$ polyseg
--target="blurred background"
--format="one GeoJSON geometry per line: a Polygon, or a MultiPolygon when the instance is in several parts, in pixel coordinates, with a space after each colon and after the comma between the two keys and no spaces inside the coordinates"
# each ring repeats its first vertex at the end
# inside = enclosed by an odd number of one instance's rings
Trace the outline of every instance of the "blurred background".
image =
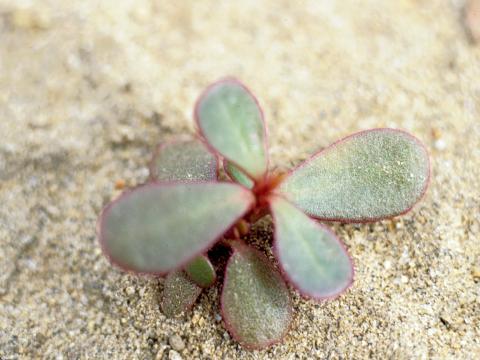
{"type": "MultiPolygon", "coordinates": [[[[93,359],[199,359],[410,358],[469,359],[480,358],[480,169],[480,5],[478,0],[252,1],[68,0],[0,0],[0,358],[93,359]],[[193,312],[180,319],[166,319],[157,306],[163,280],[131,276],[113,268],[103,256],[96,241],[96,220],[102,206],[118,195],[124,187],[139,184],[148,177],[147,165],[156,144],[178,135],[193,134],[192,108],[196,98],[207,84],[230,74],[246,83],[258,97],[266,116],[273,167],[287,169],[313,152],[350,133],[374,127],[393,127],[409,131],[426,143],[432,158],[432,180],[426,199],[405,216],[368,225],[332,225],[352,253],[356,268],[356,281],[352,289],[336,301],[318,304],[295,295],[296,324],[283,343],[262,352],[245,352],[226,334],[218,310],[219,284],[203,294],[193,312]],[[172,348],[169,337],[180,335],[184,345],[172,348]]],[[[268,230],[257,235],[270,241],[268,230]]]]}

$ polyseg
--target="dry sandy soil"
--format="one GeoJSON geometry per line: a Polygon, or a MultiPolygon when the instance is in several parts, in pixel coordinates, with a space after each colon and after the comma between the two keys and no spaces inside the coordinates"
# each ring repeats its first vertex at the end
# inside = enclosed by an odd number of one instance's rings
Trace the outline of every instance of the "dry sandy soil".
{"type": "MultiPolygon", "coordinates": [[[[354,359],[480,359],[480,48],[470,43],[461,22],[463,1],[403,0],[281,1],[37,0],[0,0],[0,359],[58,359],[354,359]],[[194,131],[191,113],[195,98],[208,83],[226,75],[238,76],[254,90],[265,110],[270,136],[270,151],[273,166],[285,170],[321,147],[353,132],[374,127],[402,128],[418,136],[431,151],[432,179],[426,198],[405,216],[372,224],[358,225],[330,224],[347,245],[356,265],[356,284],[340,298],[323,304],[305,300],[294,294],[295,324],[283,343],[263,351],[245,352],[225,331],[218,313],[219,284],[203,294],[192,312],[179,319],[166,319],[159,309],[162,280],[132,276],[113,268],[103,256],[96,241],[96,219],[103,205],[120,194],[114,184],[122,179],[129,185],[139,184],[147,178],[146,166],[155,145],[170,137],[194,131]],[[176,333],[185,344],[172,346],[168,340],[176,333]]],[[[257,245],[271,240],[268,224],[255,235],[257,245]]]]}

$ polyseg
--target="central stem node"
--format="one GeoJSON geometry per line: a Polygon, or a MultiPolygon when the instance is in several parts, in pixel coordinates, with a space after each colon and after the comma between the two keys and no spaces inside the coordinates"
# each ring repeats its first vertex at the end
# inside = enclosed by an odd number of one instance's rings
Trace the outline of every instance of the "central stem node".
{"type": "Polygon", "coordinates": [[[260,207],[268,205],[268,198],[272,192],[281,182],[285,176],[285,174],[279,174],[277,175],[272,175],[255,183],[255,185],[252,190],[256,197],[257,201],[257,206],[260,207]]]}

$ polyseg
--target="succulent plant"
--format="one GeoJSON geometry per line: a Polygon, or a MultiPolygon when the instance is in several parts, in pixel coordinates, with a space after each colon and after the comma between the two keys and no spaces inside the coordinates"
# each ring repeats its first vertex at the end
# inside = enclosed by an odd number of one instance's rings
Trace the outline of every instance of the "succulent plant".
{"type": "Polygon", "coordinates": [[[263,348],[281,340],[292,322],[292,310],[287,282],[306,297],[318,300],[335,298],[352,284],[354,273],[352,262],[343,243],[319,220],[349,223],[368,222],[404,214],[423,196],[428,184],[430,171],[427,151],[420,141],[403,131],[391,129],[373,129],[351,135],[318,152],[288,173],[279,175],[269,172],[265,124],[260,106],[248,89],[237,80],[229,78],[215,83],[206,89],[196,104],[194,113],[200,136],[188,141],[171,142],[160,146],[151,162],[151,181],[123,194],[104,209],[99,221],[99,238],[103,250],[112,263],[124,269],[142,274],[167,275],[161,307],[167,316],[174,316],[186,310],[194,303],[204,287],[212,285],[216,279],[215,271],[207,253],[218,241],[232,249],[226,266],[221,300],[224,323],[234,338],[247,349],[263,348]],[[273,254],[278,263],[278,267],[263,254],[241,239],[251,224],[266,214],[272,215],[274,230],[273,254]],[[218,181],[221,163],[230,180],[218,181]]]}

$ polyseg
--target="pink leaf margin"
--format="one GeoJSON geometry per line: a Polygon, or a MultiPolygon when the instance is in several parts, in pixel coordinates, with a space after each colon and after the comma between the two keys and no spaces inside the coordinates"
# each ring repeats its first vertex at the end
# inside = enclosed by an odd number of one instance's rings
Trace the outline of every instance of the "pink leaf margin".
{"type": "MultiPolygon", "coordinates": [[[[318,296],[314,294],[310,294],[300,288],[297,283],[293,280],[285,269],[281,261],[277,243],[278,235],[278,229],[275,225],[277,219],[270,205],[270,212],[273,219],[274,227],[274,240],[272,248],[273,253],[278,262],[282,275],[300,294],[304,299],[312,299],[316,301],[325,301],[334,300],[347,291],[353,285],[355,274],[355,268],[353,260],[345,245],[329,227],[319,223],[312,218],[318,228],[327,232],[339,243],[345,255],[348,257],[350,265],[351,272],[349,280],[345,287],[344,287],[335,294],[328,296],[318,296]]],[[[288,200],[284,198],[283,199],[287,201],[301,212],[304,212],[288,200]]]]}
{"type": "MultiPolygon", "coordinates": [[[[290,295],[288,296],[289,304],[288,302],[289,324],[284,331],[281,336],[277,339],[258,344],[245,343],[236,331],[229,316],[224,304],[224,292],[222,287],[222,292],[220,302],[220,306],[226,329],[241,346],[250,351],[255,350],[262,350],[272,346],[281,342],[292,328],[293,322],[293,313],[292,300],[290,295]]],[[[270,260],[260,251],[252,247],[247,245],[242,240],[236,240],[234,244],[230,244],[232,251],[225,267],[225,274],[223,282],[225,283],[228,279],[227,270],[231,263],[235,254],[245,248],[250,251],[254,251],[259,257],[263,259],[270,270],[282,280],[286,290],[288,293],[288,288],[282,275],[272,264],[270,260]]]]}
{"type": "Polygon", "coordinates": [[[193,184],[213,184],[221,182],[195,181],[160,182],[153,181],[127,190],[104,207],[98,219],[96,228],[97,232],[97,237],[103,253],[108,258],[109,262],[124,271],[141,275],[158,277],[162,277],[172,271],[182,269],[192,260],[196,257],[207,252],[218,241],[222,238],[223,234],[229,230],[234,224],[246,214],[251,211],[255,204],[255,201],[249,190],[238,184],[228,182],[228,183],[238,187],[245,191],[245,195],[249,194],[252,197],[250,206],[240,215],[231,222],[225,225],[225,229],[210,241],[201,249],[180,263],[176,267],[172,268],[167,271],[155,272],[148,272],[138,271],[119,261],[118,261],[112,257],[107,246],[104,233],[105,225],[104,225],[106,216],[112,208],[114,206],[119,202],[129,197],[132,193],[154,187],[165,187],[174,186],[180,184],[192,185],[193,184]]]}
{"type": "MultiPolygon", "coordinates": [[[[427,160],[427,178],[423,190],[415,202],[410,207],[399,213],[383,217],[377,217],[358,219],[336,218],[329,218],[321,217],[310,214],[308,216],[321,221],[334,222],[338,222],[346,224],[353,223],[361,224],[362,223],[369,223],[381,220],[390,219],[399,216],[404,215],[413,209],[425,196],[431,180],[431,165],[429,152],[424,144],[416,137],[404,130],[391,128],[374,128],[354,133],[334,142],[325,148],[315,153],[298,165],[289,171],[282,181],[282,182],[289,178],[295,171],[305,166],[317,157],[321,156],[327,152],[333,150],[338,145],[348,140],[353,137],[357,137],[370,132],[389,132],[402,133],[419,145],[425,153],[427,160]]],[[[287,195],[277,191],[276,194],[281,196],[290,202],[287,195]]]]}
{"type": "Polygon", "coordinates": [[[254,101],[260,112],[263,130],[264,132],[264,148],[266,159],[266,172],[258,179],[252,176],[241,166],[232,159],[227,159],[230,161],[255,182],[257,182],[265,179],[268,174],[269,164],[270,162],[268,150],[268,129],[265,121],[263,108],[261,106],[257,98],[249,88],[242,82],[235,77],[231,76],[227,76],[208,85],[203,91],[196,101],[194,107],[193,116],[196,126],[198,132],[212,152],[217,154],[221,157],[224,156],[207,141],[200,123],[199,114],[199,108],[202,101],[210,92],[214,88],[219,85],[226,84],[233,84],[238,85],[246,91],[254,101]]]}

